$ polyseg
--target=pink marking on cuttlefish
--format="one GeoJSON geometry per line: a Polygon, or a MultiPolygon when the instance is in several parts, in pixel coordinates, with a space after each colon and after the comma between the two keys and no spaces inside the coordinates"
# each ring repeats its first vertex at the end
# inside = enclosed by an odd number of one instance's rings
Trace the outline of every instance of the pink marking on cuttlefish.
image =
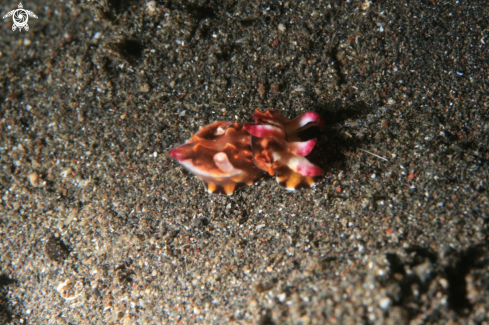
{"type": "Polygon", "coordinates": [[[277,127],[270,125],[256,125],[248,123],[245,123],[244,126],[245,130],[252,135],[256,137],[267,137],[284,138],[285,134],[283,130],[277,127]]]}
{"type": "Polygon", "coordinates": [[[303,166],[299,165],[298,167],[297,165],[297,172],[302,175],[305,176],[316,176],[321,175],[325,172],[319,167],[314,165],[310,166],[303,166]]]}
{"type": "Polygon", "coordinates": [[[173,158],[179,161],[180,162],[184,159],[183,157],[183,153],[181,149],[179,148],[174,148],[169,151],[169,155],[173,158]]]}
{"type": "Polygon", "coordinates": [[[310,162],[305,158],[300,156],[288,156],[290,157],[285,157],[280,161],[286,165],[290,168],[303,176],[317,176],[323,174],[323,170],[319,167],[315,165],[310,162]]]}
{"type": "Polygon", "coordinates": [[[311,140],[303,142],[293,142],[289,143],[289,145],[290,151],[296,155],[301,156],[307,156],[313,149],[317,141],[317,139],[311,139],[311,140]]]}
{"type": "Polygon", "coordinates": [[[311,126],[318,126],[322,127],[325,125],[324,121],[317,113],[310,111],[299,116],[287,123],[286,128],[286,132],[289,133],[297,130],[309,124],[311,124],[311,126]]]}

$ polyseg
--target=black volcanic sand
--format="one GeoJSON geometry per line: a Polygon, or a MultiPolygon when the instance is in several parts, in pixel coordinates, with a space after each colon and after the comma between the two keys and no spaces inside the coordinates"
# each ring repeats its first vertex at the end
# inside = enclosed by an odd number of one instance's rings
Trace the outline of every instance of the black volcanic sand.
{"type": "MultiPolygon", "coordinates": [[[[149,2],[104,0],[52,1],[23,1],[23,5],[40,17],[29,19],[30,31],[13,32],[11,19],[1,20],[0,42],[0,323],[47,324],[326,324],[489,324],[488,176],[489,149],[488,76],[489,13],[486,1],[447,1],[437,6],[434,1],[323,2],[309,1],[163,1],[149,2]],[[289,193],[268,177],[227,197],[208,195],[200,181],[168,156],[168,150],[189,138],[199,127],[218,120],[249,121],[255,108],[278,110],[290,118],[312,109],[324,117],[327,127],[308,132],[319,141],[309,159],[327,171],[314,189],[289,193]]],[[[17,1],[3,2],[0,15],[17,8],[17,1]]]]}

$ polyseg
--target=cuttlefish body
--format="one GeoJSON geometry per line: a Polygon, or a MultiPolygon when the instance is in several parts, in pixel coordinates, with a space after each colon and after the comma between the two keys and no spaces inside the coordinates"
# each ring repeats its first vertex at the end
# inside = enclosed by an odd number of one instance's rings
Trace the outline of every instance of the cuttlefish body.
{"type": "Polygon", "coordinates": [[[312,126],[325,126],[322,119],[316,112],[307,112],[290,121],[279,112],[269,110],[263,114],[257,109],[253,115],[256,123],[215,122],[202,128],[181,146],[170,150],[169,155],[174,158],[184,167],[203,181],[209,193],[230,195],[241,185],[252,185],[253,181],[262,177],[267,173],[276,177],[278,183],[288,190],[293,190],[312,187],[315,183],[314,177],[323,174],[323,170],[310,162],[305,158],[312,150],[316,143],[316,139],[300,142],[298,137],[298,133],[312,126]]]}

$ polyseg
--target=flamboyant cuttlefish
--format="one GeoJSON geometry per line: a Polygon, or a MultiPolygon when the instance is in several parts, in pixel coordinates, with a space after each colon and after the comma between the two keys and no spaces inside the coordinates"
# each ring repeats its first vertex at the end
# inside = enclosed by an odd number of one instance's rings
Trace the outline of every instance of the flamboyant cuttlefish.
{"type": "Polygon", "coordinates": [[[324,122],[318,114],[310,111],[290,120],[280,113],[273,110],[269,110],[263,113],[256,109],[253,117],[256,123],[215,122],[202,128],[193,136],[182,145],[169,151],[169,155],[174,158],[188,170],[202,180],[209,193],[231,195],[237,187],[244,184],[251,185],[253,181],[264,176],[267,171],[272,176],[276,176],[277,182],[288,190],[308,188],[315,184],[314,177],[323,174],[323,170],[310,162],[305,158],[312,150],[316,143],[316,139],[300,142],[298,137],[298,133],[312,126],[324,126],[324,122]]]}

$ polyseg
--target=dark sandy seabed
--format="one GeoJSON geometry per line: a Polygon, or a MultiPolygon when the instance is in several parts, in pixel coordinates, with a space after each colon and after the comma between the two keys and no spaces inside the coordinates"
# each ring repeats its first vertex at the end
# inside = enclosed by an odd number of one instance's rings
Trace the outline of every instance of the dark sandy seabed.
{"type": "MultiPolygon", "coordinates": [[[[489,150],[488,77],[489,10],[486,1],[318,1],[59,1],[23,1],[24,8],[35,12],[39,19],[29,18],[30,31],[12,32],[12,19],[1,20],[0,37],[0,323],[29,324],[435,324],[489,324],[488,173],[489,150]],[[310,131],[319,141],[309,159],[327,171],[313,190],[285,192],[270,176],[227,197],[208,195],[200,181],[168,157],[168,150],[189,138],[199,127],[217,120],[250,121],[254,109],[277,109],[290,118],[312,109],[325,118],[326,128],[310,131]]],[[[2,1],[1,16],[18,7],[17,1],[2,1]]]]}

